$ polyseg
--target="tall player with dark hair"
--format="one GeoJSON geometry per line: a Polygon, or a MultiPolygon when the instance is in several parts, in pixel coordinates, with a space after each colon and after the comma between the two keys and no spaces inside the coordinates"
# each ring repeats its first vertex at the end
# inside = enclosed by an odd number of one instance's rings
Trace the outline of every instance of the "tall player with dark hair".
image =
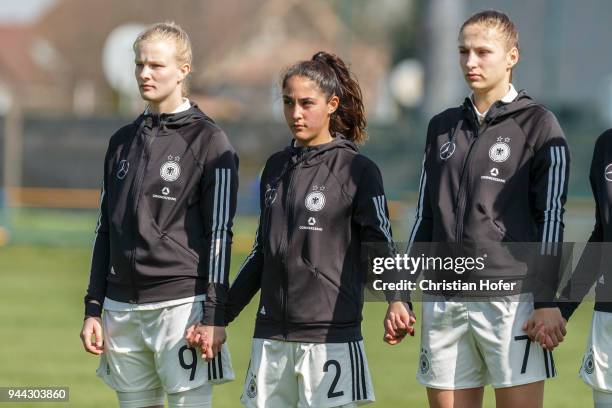
{"type": "Polygon", "coordinates": [[[262,174],[260,192],[261,216],[253,250],[246,260],[230,289],[228,321],[232,321],[261,289],[249,368],[241,401],[248,407],[350,407],[375,400],[361,333],[362,310],[366,272],[363,262],[363,242],[382,243],[384,247],[392,248],[392,238],[381,173],[374,163],[359,153],[356,145],[366,141],[365,118],[360,87],[342,60],[333,54],[318,52],[311,60],[299,62],[288,69],[281,78],[285,120],[293,136],[290,146],[270,156],[262,174]]]}

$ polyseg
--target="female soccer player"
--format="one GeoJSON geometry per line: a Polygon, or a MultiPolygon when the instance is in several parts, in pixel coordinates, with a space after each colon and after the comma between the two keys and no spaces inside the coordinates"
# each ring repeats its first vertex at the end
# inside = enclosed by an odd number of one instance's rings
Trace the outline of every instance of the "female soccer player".
{"type": "Polygon", "coordinates": [[[612,240],[612,222],[609,210],[612,202],[612,128],[601,134],[595,145],[590,171],[590,182],[596,204],[595,223],[593,231],[569,283],[563,291],[563,296],[567,301],[559,304],[565,319],[569,319],[583,298],[597,281],[594,311],[587,346],[580,370],[580,376],[586,384],[592,387],[595,408],[612,407],[612,372],[609,365],[609,357],[612,351],[612,340],[609,329],[612,325],[612,278],[609,274],[609,244],[612,240]]]}
{"type": "Polygon", "coordinates": [[[245,406],[260,407],[349,407],[373,401],[374,395],[360,328],[365,275],[363,242],[382,243],[385,248],[392,247],[391,232],[381,174],[376,165],[358,152],[356,145],[366,140],[365,119],[360,87],[342,60],[333,54],[318,52],[310,60],[296,63],[282,75],[282,98],[286,122],[293,136],[291,145],[268,158],[262,175],[260,193],[261,216],[253,250],[246,260],[230,290],[227,317],[231,322],[250,301],[257,291],[261,290],[250,363],[241,400],[245,406]]]}
{"type": "MultiPolygon", "coordinates": [[[[471,16],[461,27],[459,35],[459,59],[462,73],[473,94],[459,107],[449,109],[432,118],[428,128],[417,216],[410,240],[411,244],[420,242],[451,243],[457,246],[502,241],[535,242],[543,257],[552,258],[559,251],[558,244],[563,238],[563,207],[566,197],[569,168],[569,153],[563,133],[552,113],[532,100],[524,91],[517,92],[511,82],[513,68],[519,60],[518,35],[515,26],[505,14],[494,11],[484,11],[471,16]]],[[[423,303],[421,353],[417,379],[426,386],[430,407],[482,407],[483,386],[490,383],[495,389],[497,407],[542,407],[544,379],[556,376],[551,351],[534,344],[523,329],[539,328],[537,341],[551,348],[563,339],[564,321],[554,303],[534,303],[532,295],[524,294],[488,302],[434,301],[423,303]]],[[[490,256],[480,278],[512,278],[519,282],[526,275],[525,264],[515,259],[490,256]]],[[[390,303],[385,321],[386,341],[397,344],[410,326],[404,303],[390,303]]],[[[470,279],[478,281],[478,271],[470,279]]]]}
{"type": "Polygon", "coordinates": [[[236,206],[238,159],[225,134],[211,119],[185,97],[187,77],[191,70],[192,51],[188,36],[181,27],[173,23],[159,23],[148,28],[134,41],[135,75],[141,96],[148,104],[146,110],[132,123],[118,130],[112,137],[105,157],[101,209],[96,232],[89,286],[85,298],[85,317],[81,337],[86,351],[102,356],[97,374],[117,393],[121,407],[140,407],[163,406],[166,393],[170,407],[209,407],[211,403],[211,383],[234,379],[226,347],[217,355],[225,338],[225,303],[227,298],[232,220],[236,206]],[[206,361],[185,341],[185,331],[201,321],[210,344],[206,361]]]}

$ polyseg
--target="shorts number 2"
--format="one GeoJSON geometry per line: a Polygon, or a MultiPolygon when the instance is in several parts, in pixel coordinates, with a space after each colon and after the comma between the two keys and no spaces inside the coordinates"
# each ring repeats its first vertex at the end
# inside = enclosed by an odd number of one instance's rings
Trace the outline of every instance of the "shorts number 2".
{"type": "Polygon", "coordinates": [[[344,391],[335,391],[335,387],[337,386],[340,376],[341,372],[341,366],[337,360],[329,360],[324,364],[323,371],[328,372],[330,366],[333,365],[335,368],[335,372],[336,372],[329,390],[327,394],[328,398],[332,398],[339,397],[344,395],[344,391]]]}

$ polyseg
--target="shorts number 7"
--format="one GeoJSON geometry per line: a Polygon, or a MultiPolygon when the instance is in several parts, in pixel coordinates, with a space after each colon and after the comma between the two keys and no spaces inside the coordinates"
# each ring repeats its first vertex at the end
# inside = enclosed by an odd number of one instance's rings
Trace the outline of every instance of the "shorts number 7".
{"type": "Polygon", "coordinates": [[[525,350],[521,369],[521,374],[525,374],[526,370],[529,354],[531,342],[528,335],[521,335],[519,336],[515,336],[514,339],[516,341],[520,341],[525,340],[526,342],[525,350]]]}

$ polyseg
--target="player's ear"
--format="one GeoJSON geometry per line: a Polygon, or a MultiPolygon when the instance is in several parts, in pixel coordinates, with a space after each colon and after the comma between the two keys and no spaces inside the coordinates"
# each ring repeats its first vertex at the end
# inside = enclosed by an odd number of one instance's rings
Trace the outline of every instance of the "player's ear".
{"type": "Polygon", "coordinates": [[[188,64],[186,63],[179,66],[179,82],[180,82],[184,81],[191,71],[191,66],[188,64]]]}
{"type": "Polygon", "coordinates": [[[337,109],[339,104],[339,100],[338,96],[334,95],[329,99],[329,100],[327,104],[328,106],[328,114],[333,114],[337,109]]]}
{"type": "Polygon", "coordinates": [[[507,56],[507,66],[510,70],[511,69],[518,63],[520,55],[517,47],[513,47],[508,51],[507,56]]]}

